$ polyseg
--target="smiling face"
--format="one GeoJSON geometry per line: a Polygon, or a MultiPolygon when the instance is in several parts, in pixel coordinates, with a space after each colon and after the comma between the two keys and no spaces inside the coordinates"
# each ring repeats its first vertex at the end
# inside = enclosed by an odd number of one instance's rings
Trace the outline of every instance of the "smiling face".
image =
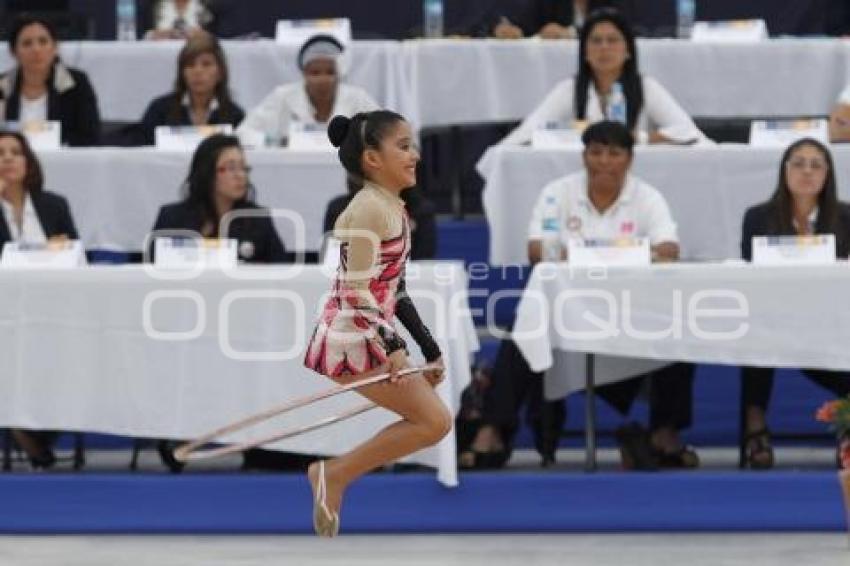
{"type": "Polygon", "coordinates": [[[25,73],[32,73],[47,74],[57,55],[58,46],[46,27],[39,23],[33,23],[22,28],[14,46],[14,56],[25,73]]]}
{"type": "Polygon", "coordinates": [[[585,58],[594,74],[620,74],[629,55],[626,38],[612,22],[603,21],[596,24],[590,31],[587,38],[585,58]]]}
{"type": "Polygon", "coordinates": [[[413,140],[413,133],[409,123],[405,121],[398,121],[388,129],[381,140],[378,148],[369,148],[364,151],[363,166],[367,177],[388,189],[399,190],[411,187],[416,184],[416,167],[420,157],[419,151],[413,140]]]}
{"type": "Polygon", "coordinates": [[[793,199],[806,199],[817,198],[822,191],[829,172],[829,167],[826,155],[817,147],[809,144],[803,144],[792,151],[785,163],[785,172],[788,189],[793,199]]]}

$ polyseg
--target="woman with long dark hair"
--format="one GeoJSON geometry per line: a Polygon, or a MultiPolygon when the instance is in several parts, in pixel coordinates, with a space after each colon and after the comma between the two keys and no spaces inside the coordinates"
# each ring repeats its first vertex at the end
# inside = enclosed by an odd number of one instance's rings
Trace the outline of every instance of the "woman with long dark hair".
{"type": "MultiPolygon", "coordinates": [[[[752,256],[752,237],[757,236],[781,236],[823,234],[834,234],[836,242],[836,253],[839,258],[847,258],[850,253],[850,205],[838,200],[835,168],[831,154],[826,146],[813,138],[805,138],[791,144],[782,155],[777,186],[770,200],[746,210],[743,222],[741,246],[743,259],[750,260],[752,256]]],[[[767,469],[773,467],[774,459],[766,417],[773,383],[773,368],[743,367],[742,373],[745,414],[744,462],[746,466],[755,469],[767,469]]],[[[846,396],[850,391],[850,373],[803,368],[803,373],[810,379],[839,396],[846,396]]]]}
{"type": "Polygon", "coordinates": [[[9,48],[18,66],[0,76],[0,121],[33,122],[56,121],[61,122],[61,142],[71,146],[86,146],[97,145],[100,133],[100,119],[96,96],[87,76],[83,71],[66,66],[59,60],[57,33],[52,23],[41,17],[23,13],[12,24],[8,38],[9,48]]]}
{"type": "Polygon", "coordinates": [[[320,536],[335,536],[339,529],[339,515],[344,492],[356,479],[369,471],[439,442],[452,428],[452,415],[433,389],[444,378],[440,348],[420,319],[412,301],[405,291],[405,269],[411,246],[410,225],[400,193],[416,184],[416,165],[419,159],[411,127],[403,117],[393,112],[381,110],[355,114],[351,119],[339,115],[330,122],[328,133],[333,146],[339,147],[339,158],[354,183],[360,188],[336,222],[333,233],[340,242],[340,265],[333,288],[305,353],[305,366],[341,385],[383,373],[394,374],[389,383],[378,383],[357,389],[359,393],[374,403],[399,415],[401,419],[346,454],[312,464],[307,472],[314,495],[314,528],[320,536]],[[398,318],[417,342],[426,360],[433,365],[429,370],[400,377],[396,373],[409,366],[405,344],[392,323],[394,316],[398,318]]]}
{"type": "Polygon", "coordinates": [[[612,112],[612,100],[619,88],[625,100],[625,123],[639,141],[687,144],[708,140],[664,87],[652,78],[639,75],[638,56],[634,33],[620,13],[612,9],[600,9],[590,15],[581,30],[579,41],[578,74],[558,83],[542,102],[502,143],[513,144],[529,143],[534,131],[552,122],[566,122],[593,123],[607,119],[617,119],[612,112]]]}
{"type": "Polygon", "coordinates": [[[285,261],[285,249],[269,216],[259,215],[240,215],[239,210],[262,210],[254,201],[254,188],[250,181],[250,169],[239,141],[235,136],[213,135],[204,140],[195,151],[184,187],[185,198],[179,202],[163,206],[152,230],[191,230],[205,238],[234,238],[238,241],[239,260],[252,263],[272,263],[285,261]]]}
{"type": "Polygon", "coordinates": [[[145,144],[150,145],[154,143],[154,131],[157,126],[200,126],[216,124],[229,124],[236,128],[245,116],[243,109],[233,101],[229,86],[229,72],[224,52],[218,40],[213,36],[204,32],[200,32],[188,39],[178,55],[177,71],[172,92],[155,99],[150,103],[141,120],[141,128],[145,144]]]}

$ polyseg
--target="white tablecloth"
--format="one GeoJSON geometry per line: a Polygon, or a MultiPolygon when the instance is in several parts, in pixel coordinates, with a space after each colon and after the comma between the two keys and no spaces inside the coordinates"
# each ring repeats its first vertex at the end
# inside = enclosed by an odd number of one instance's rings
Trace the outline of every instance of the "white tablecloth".
{"type": "Polygon", "coordinates": [[[755,266],[740,262],[720,264],[672,264],[630,268],[586,269],[544,263],[536,267],[518,307],[513,338],[534,371],[546,371],[546,395],[555,399],[585,387],[585,373],[569,365],[585,357],[577,352],[599,353],[596,383],[607,383],[642,373],[661,361],[674,360],[739,365],[850,370],[850,351],[846,348],[850,333],[850,295],[846,292],[850,279],[850,266],[846,262],[825,266],[755,266]]]}
{"type": "MultiPolygon", "coordinates": [[[[689,147],[653,146],[636,148],[632,172],[661,191],[667,200],[678,225],[683,257],[689,259],[722,259],[739,257],[743,214],[748,207],[768,199],[775,189],[778,180],[779,162],[783,149],[759,148],[734,144],[724,144],[713,147],[689,147]]],[[[477,166],[485,181],[483,204],[490,228],[490,262],[494,264],[526,264],[528,221],[540,190],[552,180],[582,168],[581,150],[535,150],[530,148],[494,146],[488,150],[477,166]]],[[[850,201],[850,147],[835,145],[832,149],[835,160],[840,198],[850,201]]]]}
{"type": "MultiPolygon", "coordinates": [[[[180,188],[188,172],[191,159],[191,153],[161,151],[151,148],[72,148],[38,154],[44,170],[46,188],[63,195],[69,199],[76,226],[87,248],[139,251],[143,249],[144,239],[153,226],[160,205],[181,199],[180,188]]],[[[247,160],[252,167],[251,179],[257,190],[256,202],[266,207],[294,213],[302,220],[303,229],[297,227],[295,222],[284,219],[276,220],[276,226],[288,250],[318,250],[322,236],[322,224],[327,203],[334,197],[346,193],[345,173],[334,152],[309,152],[278,149],[248,151],[247,160]]]]}
{"type": "MultiPolygon", "coordinates": [[[[639,66],[642,73],[655,78],[668,89],[688,113],[694,116],[791,116],[827,114],[848,79],[850,49],[845,42],[825,39],[783,39],[754,44],[701,44],[669,39],[644,39],[638,41],[639,66]]],[[[425,125],[521,119],[540,103],[556,83],[575,74],[577,69],[578,45],[576,41],[548,41],[448,40],[405,43],[405,69],[411,75],[410,82],[418,121],[425,125]],[[469,95],[457,97],[458,88],[469,95]]]]}
{"type": "MultiPolygon", "coordinates": [[[[382,41],[354,41],[347,81],[368,90],[382,106],[398,110],[422,126],[469,122],[521,119],[542,100],[555,83],[576,72],[577,45],[575,41],[511,41],[446,39],[402,42],[382,41]]],[[[850,79],[850,44],[835,39],[779,39],[756,44],[700,44],[668,39],[645,39],[637,42],[641,71],[658,79],[692,116],[815,115],[827,113],[842,88],[850,79]]],[[[181,42],[63,42],[61,51],[64,61],[89,73],[97,93],[103,118],[110,120],[139,120],[149,101],[171,89],[181,42]]],[[[295,49],[280,47],[270,40],[224,41],[235,99],[247,110],[256,105],[275,85],[299,79],[295,49]]],[[[0,70],[12,65],[7,50],[0,51],[0,70]]]]}
{"type": "MultiPolygon", "coordinates": [[[[159,281],[140,266],[46,271],[0,271],[0,372],[0,426],[41,427],[147,437],[186,439],[295,398],[331,387],[333,383],[303,367],[302,358],[321,296],[330,289],[330,281],[316,268],[242,268],[233,274],[210,271],[187,281],[159,281]],[[258,352],[281,352],[281,359],[261,361],[258,352]],[[254,361],[238,359],[248,354],[254,361]]],[[[443,401],[456,412],[462,390],[469,382],[470,353],[478,348],[466,301],[466,278],[460,263],[412,263],[407,285],[425,321],[433,331],[443,351],[448,377],[438,390],[443,401]]],[[[340,454],[396,419],[391,413],[380,409],[341,424],[278,443],[275,448],[313,454],[340,454]]],[[[354,393],[233,436],[232,440],[273,433],[289,424],[309,422],[358,403],[354,393]]],[[[457,484],[454,435],[449,435],[435,447],[418,453],[409,460],[438,468],[438,480],[449,485],[457,484]]],[[[410,343],[417,362],[422,361],[414,342],[410,343]]]]}

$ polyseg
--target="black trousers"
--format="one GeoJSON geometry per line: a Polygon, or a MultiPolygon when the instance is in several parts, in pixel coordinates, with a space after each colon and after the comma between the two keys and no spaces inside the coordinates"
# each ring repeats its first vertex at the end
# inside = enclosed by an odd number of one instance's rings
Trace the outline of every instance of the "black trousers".
{"type": "MultiPolygon", "coordinates": [[[[492,382],[484,398],[482,422],[500,429],[506,446],[510,446],[519,427],[521,408],[526,405],[526,420],[535,434],[535,440],[540,448],[541,439],[551,435],[552,430],[559,434],[567,420],[563,401],[545,401],[543,397],[543,374],[531,370],[526,361],[512,340],[503,340],[498,351],[492,374],[492,382]],[[544,426],[551,426],[551,430],[544,430],[544,426]]],[[[681,429],[689,427],[692,421],[692,398],[694,366],[688,363],[674,363],[664,368],[620,382],[596,387],[596,393],[620,413],[627,414],[642,388],[645,380],[650,379],[650,428],[654,430],[663,427],[681,429]]]]}
{"type": "MultiPolygon", "coordinates": [[[[741,370],[743,406],[748,407],[758,407],[767,412],[774,382],[774,368],[766,368],[745,366],[741,370]]],[[[801,369],[804,375],[814,382],[838,396],[844,397],[850,394],[850,372],[815,369],[801,369]]]]}

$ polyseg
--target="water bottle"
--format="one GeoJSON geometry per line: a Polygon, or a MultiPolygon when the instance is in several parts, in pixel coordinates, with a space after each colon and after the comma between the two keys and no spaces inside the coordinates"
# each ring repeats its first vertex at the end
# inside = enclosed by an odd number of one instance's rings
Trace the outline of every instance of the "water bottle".
{"type": "Polygon", "coordinates": [[[116,0],[117,32],[117,39],[120,41],[133,41],[137,40],[136,20],[136,7],[135,0],[116,0]]]}
{"type": "Polygon", "coordinates": [[[611,93],[608,102],[608,109],[607,116],[608,120],[627,124],[627,105],[622,86],[618,81],[612,85],[611,93]]]}
{"type": "Polygon", "coordinates": [[[691,37],[693,27],[695,20],[696,4],[696,0],[677,0],[677,36],[681,39],[687,39],[691,37]]]}
{"type": "Polygon", "coordinates": [[[438,38],[443,36],[443,0],[423,0],[423,35],[427,38],[438,38]]]}
{"type": "Polygon", "coordinates": [[[560,209],[559,204],[555,196],[546,196],[544,207],[542,222],[542,260],[546,262],[557,262],[561,261],[562,254],[560,209]]]}

